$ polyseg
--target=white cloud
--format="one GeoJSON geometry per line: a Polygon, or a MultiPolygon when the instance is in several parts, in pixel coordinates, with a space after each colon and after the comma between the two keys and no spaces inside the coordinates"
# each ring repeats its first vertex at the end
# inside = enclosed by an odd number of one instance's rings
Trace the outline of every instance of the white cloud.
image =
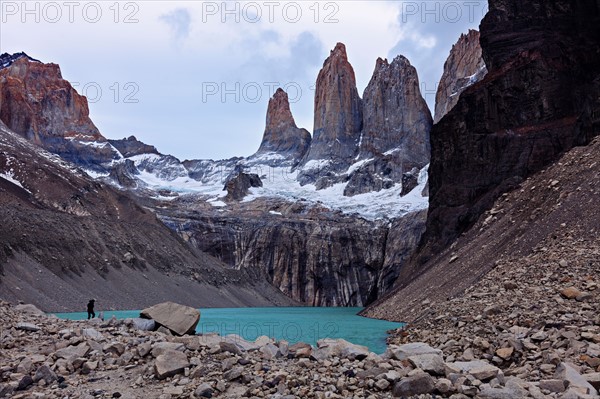
{"type": "Polygon", "coordinates": [[[175,39],[178,40],[184,39],[188,37],[190,33],[191,18],[190,14],[188,10],[184,8],[178,8],[166,14],[161,15],[160,18],[161,21],[166,23],[170,28],[175,39]]]}

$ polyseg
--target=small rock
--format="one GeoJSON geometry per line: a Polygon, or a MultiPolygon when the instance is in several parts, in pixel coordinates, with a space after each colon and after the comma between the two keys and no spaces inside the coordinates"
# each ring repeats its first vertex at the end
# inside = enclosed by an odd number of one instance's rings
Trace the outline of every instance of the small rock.
{"type": "Polygon", "coordinates": [[[31,386],[34,382],[31,376],[27,375],[24,375],[20,380],[16,389],[18,391],[25,390],[31,386]]]}
{"type": "Polygon", "coordinates": [[[41,380],[44,380],[47,385],[48,385],[57,380],[57,375],[50,368],[50,367],[44,364],[39,367],[38,368],[33,378],[34,382],[37,382],[41,380]]]}
{"type": "Polygon", "coordinates": [[[16,323],[18,324],[14,327],[18,330],[31,332],[35,332],[40,331],[40,327],[35,324],[31,323],[22,322],[20,323],[16,323]]]}
{"type": "Polygon", "coordinates": [[[551,379],[553,380],[541,380],[539,383],[539,388],[543,390],[547,390],[554,393],[561,393],[565,391],[566,389],[565,385],[563,380],[555,379],[551,379]]]}
{"type": "Polygon", "coordinates": [[[243,367],[236,367],[224,373],[223,374],[223,378],[228,381],[232,381],[241,377],[244,369],[243,367]]]}
{"type": "Polygon", "coordinates": [[[415,375],[404,378],[395,384],[392,391],[393,397],[405,397],[415,395],[426,394],[431,392],[435,389],[435,385],[433,379],[429,374],[424,373],[420,373],[415,375]]]}
{"type": "Polygon", "coordinates": [[[445,378],[441,378],[436,381],[435,387],[441,394],[448,393],[452,388],[452,382],[449,380],[445,378]]]}
{"type": "Polygon", "coordinates": [[[407,359],[417,368],[419,368],[428,373],[436,375],[443,375],[445,371],[444,361],[441,355],[435,354],[424,354],[411,356],[407,359]]]}
{"type": "Polygon", "coordinates": [[[239,347],[235,344],[231,342],[224,341],[220,341],[222,342],[219,342],[220,351],[223,352],[229,352],[235,355],[241,355],[242,353],[239,347]]]}
{"type": "Polygon", "coordinates": [[[509,359],[512,355],[514,351],[514,348],[510,347],[506,348],[501,348],[497,350],[495,352],[497,356],[505,360],[509,359]]]}
{"type": "Polygon", "coordinates": [[[579,290],[575,287],[570,287],[563,289],[559,292],[564,298],[569,299],[575,299],[582,294],[580,290],[579,290]]]}
{"type": "Polygon", "coordinates": [[[207,383],[202,383],[202,384],[198,386],[194,392],[194,396],[197,398],[212,398],[213,392],[213,390],[211,386],[207,383]]]}
{"type": "Polygon", "coordinates": [[[388,389],[390,385],[390,383],[388,380],[384,379],[379,379],[375,384],[375,385],[378,389],[382,391],[388,389]]]}
{"type": "Polygon", "coordinates": [[[184,351],[186,346],[182,343],[170,342],[158,342],[152,346],[152,350],[151,352],[152,356],[157,357],[167,351],[184,351]]]}
{"type": "Polygon", "coordinates": [[[184,352],[170,350],[163,353],[156,358],[154,370],[155,374],[158,379],[164,379],[175,375],[184,371],[184,369],[190,365],[187,357],[184,352]]]}

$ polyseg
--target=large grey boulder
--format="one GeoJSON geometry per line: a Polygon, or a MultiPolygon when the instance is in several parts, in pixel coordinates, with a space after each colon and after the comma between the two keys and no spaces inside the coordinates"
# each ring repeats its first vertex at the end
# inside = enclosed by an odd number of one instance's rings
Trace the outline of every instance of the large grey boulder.
{"type": "Polygon", "coordinates": [[[143,310],[140,314],[141,318],[152,319],[158,324],[165,327],[175,334],[180,335],[191,334],[195,334],[195,329],[200,319],[200,313],[197,309],[187,306],[171,302],[164,302],[143,310]]]}
{"type": "Polygon", "coordinates": [[[415,356],[429,354],[442,355],[442,351],[438,349],[433,348],[426,343],[418,342],[414,342],[390,348],[393,356],[396,360],[400,360],[400,361],[409,359],[411,356],[415,356]]]}
{"type": "Polygon", "coordinates": [[[570,390],[575,391],[581,394],[594,396],[598,394],[598,392],[593,385],[588,382],[585,377],[580,374],[576,366],[563,362],[557,366],[555,374],[555,378],[559,378],[568,382],[568,386],[570,390]]]}
{"type": "Polygon", "coordinates": [[[313,351],[313,355],[315,352],[325,354],[325,357],[337,357],[362,360],[369,355],[368,347],[354,344],[343,339],[337,339],[325,338],[327,339],[322,339],[317,342],[317,351],[313,351]]]}
{"type": "Polygon", "coordinates": [[[126,325],[130,326],[138,330],[145,331],[152,331],[156,329],[156,323],[154,320],[141,318],[129,318],[125,320],[126,325]]]}
{"type": "Polygon", "coordinates": [[[600,390],[600,372],[595,372],[597,373],[592,373],[583,375],[587,382],[591,384],[596,390],[600,390]]]}
{"type": "Polygon", "coordinates": [[[497,376],[500,371],[500,369],[483,360],[474,360],[476,361],[445,363],[446,375],[463,373],[464,374],[469,374],[482,381],[489,380],[497,376]]]}
{"type": "Polygon", "coordinates": [[[423,354],[411,356],[408,359],[414,366],[423,370],[431,374],[438,375],[444,375],[445,371],[445,364],[442,356],[437,354],[430,353],[428,354],[423,354]]]}
{"type": "Polygon", "coordinates": [[[179,351],[167,350],[156,358],[155,366],[154,368],[155,374],[158,379],[164,379],[175,375],[184,371],[186,367],[191,366],[185,353],[179,351]]]}
{"type": "Polygon", "coordinates": [[[41,316],[45,316],[45,313],[34,305],[32,304],[19,304],[14,307],[15,311],[26,314],[41,316]]]}

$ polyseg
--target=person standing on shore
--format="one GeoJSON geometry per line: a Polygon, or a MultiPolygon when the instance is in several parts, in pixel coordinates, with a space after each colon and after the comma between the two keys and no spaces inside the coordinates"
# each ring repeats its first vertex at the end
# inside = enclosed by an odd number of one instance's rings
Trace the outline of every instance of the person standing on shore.
{"type": "Polygon", "coordinates": [[[94,306],[95,300],[96,299],[92,299],[88,302],[87,306],[88,318],[88,320],[94,318],[95,318],[94,306]]]}

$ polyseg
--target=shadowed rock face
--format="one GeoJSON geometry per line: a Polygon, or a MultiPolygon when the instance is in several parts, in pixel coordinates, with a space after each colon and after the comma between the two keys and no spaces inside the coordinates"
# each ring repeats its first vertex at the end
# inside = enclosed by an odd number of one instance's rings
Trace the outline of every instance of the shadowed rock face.
{"type": "Polygon", "coordinates": [[[63,79],[58,64],[44,64],[26,56],[13,57],[8,67],[0,69],[0,119],[13,131],[40,146],[73,162],[96,169],[98,164],[119,158],[119,154],[100,133],[89,117],[89,111],[86,98],[78,94],[68,81],[63,79]]]}
{"type": "Polygon", "coordinates": [[[244,173],[240,171],[237,175],[230,177],[226,182],[224,188],[227,192],[227,196],[225,198],[226,201],[240,201],[248,194],[251,187],[262,187],[262,182],[260,178],[257,174],[250,174],[244,173]]]}
{"type": "Polygon", "coordinates": [[[233,267],[244,269],[253,274],[266,275],[269,282],[291,298],[313,306],[365,306],[380,297],[390,289],[397,278],[401,267],[414,250],[424,229],[425,211],[408,215],[391,223],[376,223],[299,203],[266,203],[254,202],[237,204],[237,208],[222,212],[210,210],[186,211],[182,208],[165,209],[159,210],[161,219],[199,249],[214,256],[233,267]],[[275,212],[264,211],[270,208],[279,210],[275,212]]]}
{"type": "Polygon", "coordinates": [[[362,113],[361,100],[357,91],[354,71],[348,60],[344,44],[338,43],[325,61],[316,81],[315,106],[313,141],[303,163],[313,160],[330,160],[340,168],[347,167],[349,161],[356,156],[362,125],[362,113]]]}
{"type": "Polygon", "coordinates": [[[266,125],[262,141],[260,147],[255,155],[259,155],[271,153],[281,155],[285,160],[298,161],[304,156],[310,145],[311,139],[310,133],[305,129],[301,129],[297,127],[291,112],[287,93],[279,87],[269,102],[266,119],[266,125]]]}
{"type": "Polygon", "coordinates": [[[144,154],[154,154],[159,155],[158,150],[154,146],[146,144],[140,141],[134,136],[129,137],[118,140],[109,140],[110,144],[114,146],[124,157],[129,157],[144,154]]]}
{"type": "Polygon", "coordinates": [[[420,92],[418,75],[416,70],[404,56],[397,56],[391,64],[381,58],[377,60],[373,75],[363,95],[363,128],[360,146],[360,158],[367,158],[383,154],[388,151],[397,149],[401,158],[406,164],[406,171],[416,167],[421,168],[429,162],[430,149],[429,144],[429,134],[432,124],[431,114],[420,92]]]}
{"type": "Polygon", "coordinates": [[[462,34],[457,42],[452,48],[449,56],[444,65],[444,70],[436,95],[436,102],[434,123],[436,123],[454,107],[458,101],[460,95],[466,88],[483,79],[487,73],[487,69],[482,56],[482,52],[480,44],[480,35],[478,31],[474,30],[470,30],[467,34],[462,34]]]}
{"type": "Polygon", "coordinates": [[[466,89],[455,106],[431,131],[432,155],[430,171],[430,210],[427,225],[427,247],[423,253],[425,258],[448,244],[472,225],[500,194],[518,185],[523,179],[554,161],[561,154],[574,146],[587,144],[591,138],[600,132],[600,82],[599,78],[600,64],[600,7],[597,1],[527,1],[491,0],[489,12],[481,23],[481,43],[484,59],[489,71],[484,80],[466,89]]]}

